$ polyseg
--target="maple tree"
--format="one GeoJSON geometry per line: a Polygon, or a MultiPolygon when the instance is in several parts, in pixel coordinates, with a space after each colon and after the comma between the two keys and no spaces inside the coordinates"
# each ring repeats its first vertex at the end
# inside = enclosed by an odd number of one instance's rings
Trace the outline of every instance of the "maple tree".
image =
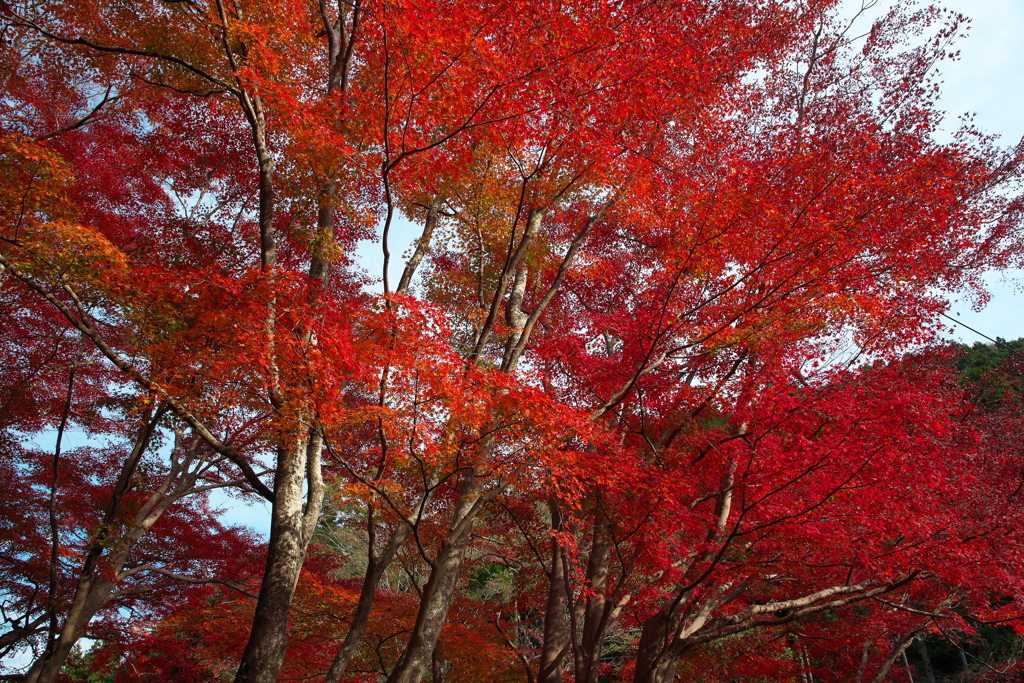
{"type": "Polygon", "coordinates": [[[152,615],[107,634],[93,661],[134,662],[117,675],[272,681],[282,677],[411,682],[428,678],[664,682],[693,676],[711,658],[759,676],[822,675],[825,667],[880,681],[914,637],[964,608],[997,621],[1019,614],[1019,457],[987,434],[944,363],[902,352],[930,339],[949,292],[979,287],[983,270],[1018,262],[1020,149],[1004,149],[967,125],[940,144],[932,68],[948,55],[963,18],[935,10],[893,11],[856,38],[834,2],[715,1],[564,3],[146,1],[132,4],[1,1],[5,98],[0,104],[0,273],[11,330],[2,350],[16,372],[0,396],[11,409],[2,477],[48,512],[46,522],[9,522],[8,537],[35,543],[15,552],[3,589],[17,609],[8,640],[50,631],[28,680],[53,681],[102,608],[145,576],[161,577],[152,615]],[[246,573],[254,542],[206,517],[205,489],[228,486],[271,503],[270,531],[259,580],[246,573]],[[130,444],[119,452],[61,452],[68,420],[130,444]],[[366,237],[382,247],[382,295],[368,293],[353,250],[366,237]],[[422,225],[397,282],[391,282],[392,235],[401,216],[422,225]],[[49,474],[42,453],[20,465],[16,434],[58,432],[49,474]],[[326,506],[343,532],[347,569],[319,565],[331,537],[321,520],[326,506]],[[62,566],[57,519],[73,516],[79,537],[62,566]],[[169,455],[151,441],[177,436],[169,455]],[[30,594],[48,583],[46,608],[30,594]]]}
{"type": "Polygon", "coordinates": [[[159,423],[167,421],[167,409],[135,406],[135,396],[121,396],[95,355],[39,310],[44,320],[10,320],[14,339],[3,347],[9,371],[2,386],[6,404],[3,479],[9,493],[4,509],[3,556],[4,614],[8,629],[1,644],[6,654],[34,645],[47,653],[69,650],[82,636],[116,633],[134,625],[126,616],[154,618],[181,600],[181,582],[217,581],[240,588],[250,578],[257,559],[249,532],[221,525],[203,492],[224,485],[208,475],[214,463],[199,450],[200,443],[175,424],[161,435],[159,423]],[[104,444],[72,447],[76,439],[68,433],[74,428],[87,430],[91,439],[104,444]],[[161,457],[150,447],[169,437],[167,458],[161,457]],[[56,447],[47,453],[34,442],[51,441],[56,422],[56,447]],[[33,334],[45,330],[53,336],[33,338],[33,334]]]}

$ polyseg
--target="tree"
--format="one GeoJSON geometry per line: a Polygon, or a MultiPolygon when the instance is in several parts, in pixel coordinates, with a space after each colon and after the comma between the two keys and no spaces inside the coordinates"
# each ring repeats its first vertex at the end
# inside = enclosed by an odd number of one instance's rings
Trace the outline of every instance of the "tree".
{"type": "MultiPolygon", "coordinates": [[[[272,682],[287,665],[289,615],[326,495],[350,510],[344,521],[361,541],[359,594],[329,665],[314,671],[338,682],[377,636],[388,572],[401,571],[411,626],[376,659],[388,683],[438,679],[459,659],[446,631],[470,615],[464,577],[497,564],[509,573],[509,591],[475,598],[481,605],[517,596],[490,622],[532,680],[621,678],[669,682],[712,642],[834,613],[847,626],[853,603],[938,616],[967,601],[982,604],[995,579],[1016,587],[1009,550],[984,540],[1009,531],[1005,516],[979,515],[961,499],[1011,501],[1004,474],[1017,467],[1004,453],[973,447],[970,430],[956,422],[957,393],[924,363],[881,363],[929,337],[946,292],[977,285],[979,272],[1018,259],[1019,204],[1012,196],[1022,156],[967,127],[939,144],[931,70],[949,51],[962,17],[896,10],[855,39],[831,2],[508,3],[303,3],[149,2],[125,5],[53,2],[0,4],[6,27],[2,208],[4,292],[54,326],[102,361],[108,389],[131,386],[139,404],[166,415],[229,482],[273,503],[264,573],[234,680],[272,682]],[[383,296],[368,295],[349,253],[380,224],[383,296]],[[400,214],[424,225],[396,286],[390,279],[391,235],[400,214]],[[874,366],[823,362],[848,343],[874,366]],[[934,39],[904,50],[904,40],[927,29],[934,39]]],[[[66,614],[62,654],[41,658],[33,680],[53,681],[78,630],[66,614]]]]}
{"type": "MultiPolygon", "coordinates": [[[[116,370],[104,362],[96,346],[67,327],[67,320],[44,299],[12,286],[6,270],[3,294],[6,326],[1,350],[7,371],[2,381],[5,479],[17,493],[6,512],[3,543],[5,612],[12,628],[4,635],[5,652],[34,646],[39,657],[28,677],[53,678],[81,636],[115,633],[133,625],[128,613],[141,620],[175,604],[183,582],[219,581],[238,587],[248,582],[254,542],[243,530],[223,528],[206,499],[205,490],[231,484],[235,474],[158,399],[125,383],[116,370]],[[88,432],[93,444],[71,449],[69,431],[88,432]],[[55,445],[46,453],[31,441],[50,441],[56,429],[55,445]]],[[[140,131],[124,125],[130,113],[111,120],[86,116],[79,126],[49,128],[48,116],[61,113],[45,107],[46,95],[60,96],[61,77],[78,77],[39,57],[32,67],[46,78],[18,80],[28,74],[22,69],[6,70],[8,124],[14,127],[4,138],[5,237],[34,252],[42,271],[86,279],[85,291],[100,284],[106,267],[116,271],[123,262],[103,235],[75,225],[78,219],[101,222],[118,231],[158,223],[145,213],[169,209],[170,201],[147,168],[144,156],[95,157],[97,139],[119,144],[140,131]],[[64,139],[64,133],[89,125],[98,137],[64,139]],[[108,188],[117,168],[128,173],[131,182],[108,188]],[[61,140],[63,156],[43,147],[41,139],[61,140]],[[26,134],[33,123],[47,131],[33,139],[26,134]],[[76,182],[72,183],[73,162],[80,161],[76,182]]],[[[5,52],[5,58],[34,59],[30,50],[5,52]]],[[[60,100],[59,106],[73,106],[82,100],[60,100]]],[[[108,91],[100,100],[105,105],[114,99],[108,91]]]]}

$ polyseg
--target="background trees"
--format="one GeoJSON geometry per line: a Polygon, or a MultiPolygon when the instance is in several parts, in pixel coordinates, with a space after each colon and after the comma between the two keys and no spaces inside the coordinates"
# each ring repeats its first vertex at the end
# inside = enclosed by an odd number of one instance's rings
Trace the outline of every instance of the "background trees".
{"type": "Polygon", "coordinates": [[[177,580],[181,598],[107,640],[91,661],[118,662],[120,677],[156,675],[272,682],[280,676],[403,681],[488,678],[667,681],[736,660],[748,675],[821,675],[822,665],[880,681],[914,636],[967,606],[993,620],[1016,615],[1019,459],[976,420],[957,386],[926,353],[900,359],[903,349],[928,340],[945,292],[976,285],[980,271],[1018,259],[1018,150],[1003,150],[969,127],[940,145],[929,70],[946,55],[960,18],[896,11],[856,39],[828,2],[533,3],[366,3],[215,3],[5,3],[2,189],[4,305],[13,323],[3,349],[12,367],[7,477],[48,512],[31,533],[36,548],[11,551],[11,646],[50,628],[28,678],[53,681],[92,619],[145,575],[177,580]],[[59,556],[68,485],[92,455],[53,453],[52,467],[19,465],[18,434],[65,427],[71,420],[131,444],[95,467],[81,521],[66,564],[50,560],[47,579],[26,577],[28,557],[59,556]],[[247,562],[252,540],[203,518],[203,489],[233,485],[273,505],[259,586],[247,562]],[[373,234],[384,254],[383,296],[369,294],[350,255],[356,241],[373,234]],[[389,279],[390,235],[400,214],[424,226],[397,284],[389,279]],[[146,549],[163,532],[176,539],[157,560],[146,549]],[[810,636],[846,643],[828,660],[810,636]],[[902,42],[922,30],[935,37],[909,49],[902,42]]]}

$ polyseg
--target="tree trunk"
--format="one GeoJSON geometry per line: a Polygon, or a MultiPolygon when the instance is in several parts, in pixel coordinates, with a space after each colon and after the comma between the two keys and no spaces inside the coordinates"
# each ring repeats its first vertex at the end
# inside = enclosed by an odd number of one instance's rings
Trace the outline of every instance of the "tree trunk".
{"type": "Polygon", "coordinates": [[[430,204],[421,236],[417,241],[415,251],[408,261],[400,279],[396,293],[403,295],[407,294],[417,268],[429,249],[433,233],[437,223],[443,201],[442,195],[437,194],[430,204]]]}
{"type": "Polygon", "coordinates": [[[320,284],[325,286],[329,283],[331,270],[330,263],[334,243],[335,199],[336,190],[334,181],[328,179],[322,187],[318,195],[318,217],[309,269],[310,278],[320,284]]]}
{"type": "Polygon", "coordinates": [[[605,596],[610,550],[610,544],[608,538],[609,522],[600,509],[596,514],[593,530],[593,539],[587,574],[589,594],[585,604],[582,636],[577,657],[576,683],[598,683],[599,664],[608,627],[611,621],[611,612],[614,605],[609,603],[605,596]]]}
{"type": "Polygon", "coordinates": [[[304,560],[308,539],[304,538],[303,485],[306,475],[307,452],[305,438],[290,449],[279,448],[274,485],[274,501],[267,558],[251,632],[235,678],[235,683],[272,683],[276,681],[283,662],[288,640],[288,618],[292,600],[304,560]]]}
{"type": "MultiPolygon", "coordinates": [[[[293,445],[278,447],[268,552],[251,631],[235,677],[235,683],[271,683],[276,680],[286,653],[290,607],[312,535],[322,507],[324,489],[321,471],[322,436],[315,426],[314,415],[300,413],[293,445]],[[303,484],[308,480],[307,504],[303,510],[303,484]]],[[[260,205],[261,265],[265,271],[276,267],[276,243],[273,234],[274,192],[274,162],[267,145],[266,126],[260,98],[243,94],[243,109],[246,105],[260,168],[260,205]]],[[[309,266],[309,277],[324,287],[330,280],[329,250],[333,243],[335,185],[328,179],[318,195],[318,220],[316,240],[309,266]]],[[[276,300],[270,299],[267,317],[268,355],[271,361],[271,378],[270,399],[280,413],[285,406],[278,380],[275,356],[276,300]]],[[[304,340],[312,343],[312,332],[307,331],[304,340]]]]}
{"type": "MultiPolygon", "coordinates": [[[[674,629],[668,605],[645,621],[643,626],[637,654],[637,660],[634,677],[634,683],[659,683],[672,680],[665,677],[669,673],[668,660],[673,658],[665,656],[670,648],[670,640],[674,629]]],[[[674,675],[675,666],[673,665],[670,672],[674,675]]]]}
{"type": "Polygon", "coordinates": [[[101,579],[94,585],[94,576],[91,569],[88,574],[81,577],[68,614],[52,647],[34,663],[26,675],[25,683],[53,683],[70,654],[76,642],[82,635],[81,628],[88,623],[103,604],[113,587],[113,583],[106,579],[101,579]],[[104,598],[97,601],[97,596],[104,598]]]}
{"type": "MultiPolygon", "coordinates": [[[[538,683],[561,683],[563,676],[563,662],[569,649],[570,639],[568,616],[568,599],[562,549],[558,538],[551,538],[551,568],[549,574],[549,590],[545,614],[543,647],[540,660],[538,683]]],[[[557,502],[549,501],[552,520],[552,528],[556,533],[562,529],[562,521],[557,502]]]]}
{"type": "MultiPolygon", "coordinates": [[[[115,583],[110,578],[122,571],[135,544],[152,526],[177,497],[160,500],[164,494],[159,490],[151,496],[149,502],[136,516],[134,525],[117,542],[107,563],[107,569],[98,580],[96,570],[105,548],[106,530],[115,518],[123,497],[130,488],[138,462],[150,443],[153,432],[169,410],[165,405],[154,412],[147,411],[131,453],[124,463],[98,532],[86,557],[67,616],[59,631],[51,636],[47,649],[33,664],[26,675],[26,683],[53,683],[82,633],[82,628],[89,623],[101,607],[110,599],[115,583]]],[[[166,490],[175,476],[173,469],[164,485],[166,490]]]]}
{"type": "Polygon", "coordinates": [[[900,653],[903,664],[906,670],[907,676],[909,683],[915,683],[912,669],[907,658],[905,648],[900,653]]]}
{"type": "Polygon", "coordinates": [[[927,648],[927,645],[923,636],[919,635],[916,639],[916,646],[922,659],[923,669],[927,683],[936,683],[936,679],[934,671],[927,648]]]}
{"type": "Polygon", "coordinates": [[[398,551],[409,535],[411,528],[408,524],[403,523],[388,540],[384,550],[379,557],[374,557],[373,547],[369,551],[369,559],[359,598],[353,618],[345,638],[324,678],[324,683],[339,683],[360,642],[372,610],[376,590],[385,570],[391,563],[398,551]]]}
{"type": "Polygon", "coordinates": [[[498,496],[504,488],[501,484],[486,493],[482,493],[480,479],[471,471],[464,480],[454,512],[449,532],[442,542],[423,591],[415,625],[405,649],[387,683],[418,683],[430,668],[432,656],[451,605],[453,601],[472,530],[472,522],[483,506],[498,496]]]}
{"type": "Polygon", "coordinates": [[[52,647],[32,667],[26,677],[26,683],[53,683],[78,640],[82,637],[84,630],[100,609],[115,595],[116,578],[124,569],[133,548],[180,495],[173,495],[166,498],[159,492],[151,497],[149,502],[138,515],[132,527],[116,543],[113,553],[105,564],[104,572],[96,572],[102,547],[90,554],[78,583],[68,614],[52,647]],[[155,500],[158,495],[164,500],[155,500]]]}

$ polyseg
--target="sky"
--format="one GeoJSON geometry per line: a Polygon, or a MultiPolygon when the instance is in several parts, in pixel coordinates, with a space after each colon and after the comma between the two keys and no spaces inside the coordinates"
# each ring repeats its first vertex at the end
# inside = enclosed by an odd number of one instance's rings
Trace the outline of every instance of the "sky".
{"type": "MultiPolygon", "coordinates": [[[[999,135],[1002,145],[1015,145],[1024,135],[1024,0],[947,0],[938,4],[968,17],[970,21],[967,37],[959,41],[960,59],[939,64],[942,84],[940,106],[950,114],[946,124],[955,128],[960,115],[974,113],[974,123],[983,132],[999,135]]],[[[986,278],[992,298],[982,311],[974,311],[969,303],[962,301],[952,307],[951,316],[987,336],[1014,339],[1024,336],[1024,294],[1021,290],[1024,273],[1015,271],[1006,273],[991,272],[986,278]]],[[[966,343],[986,340],[963,327],[950,324],[956,328],[949,336],[966,343]]]]}

